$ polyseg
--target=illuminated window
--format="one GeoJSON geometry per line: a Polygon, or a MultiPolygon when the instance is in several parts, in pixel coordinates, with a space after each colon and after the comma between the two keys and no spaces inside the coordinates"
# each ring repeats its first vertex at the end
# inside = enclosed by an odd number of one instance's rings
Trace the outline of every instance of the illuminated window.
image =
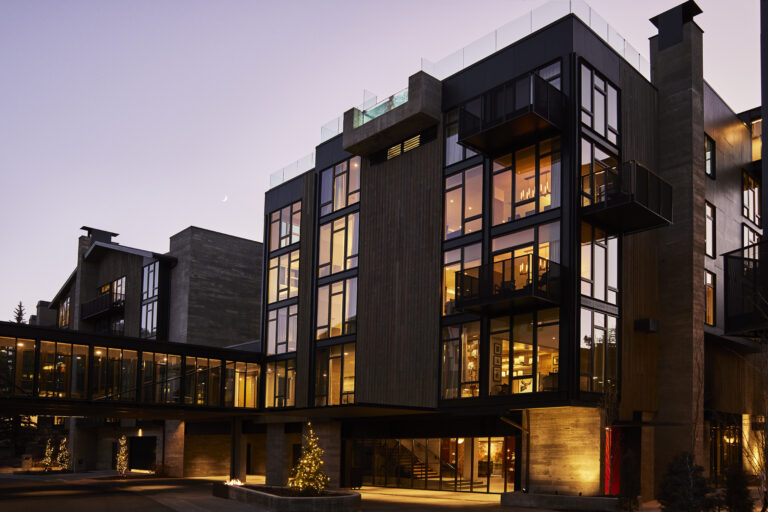
{"type": "Polygon", "coordinates": [[[316,340],[356,333],[357,281],[357,277],[338,281],[318,287],[317,312],[317,325],[316,340]]]}
{"type": "Polygon", "coordinates": [[[706,230],[705,233],[705,247],[706,255],[715,259],[716,247],[716,208],[708,202],[705,205],[705,214],[706,218],[705,225],[706,230]]]}
{"type": "Polygon", "coordinates": [[[618,114],[619,105],[618,96],[618,90],[602,76],[583,63],[581,69],[581,123],[588,127],[611,143],[616,145],[619,131],[618,114]]]}
{"type": "Polygon", "coordinates": [[[295,250],[289,253],[274,257],[269,260],[268,285],[268,303],[271,303],[298,296],[299,265],[299,251],[295,250]]]}
{"type": "Polygon", "coordinates": [[[65,299],[61,301],[59,306],[58,313],[58,328],[68,328],[70,323],[70,297],[66,297],[65,299]]]}
{"type": "Polygon", "coordinates": [[[462,235],[481,231],[482,226],[483,190],[483,173],[482,166],[478,166],[452,175],[445,179],[444,210],[444,239],[448,240],[462,235]]]}
{"type": "Polygon", "coordinates": [[[581,294],[595,299],[617,305],[618,297],[618,239],[614,236],[607,236],[605,232],[582,221],[581,234],[581,294]]]}
{"type": "MultiPolygon", "coordinates": [[[[221,402],[220,398],[222,390],[221,385],[222,379],[221,360],[187,356],[185,359],[185,396],[184,400],[186,404],[202,405],[209,406],[219,406],[221,402]]],[[[239,365],[245,365],[245,363],[236,363],[239,365]]]]}
{"type": "Polygon", "coordinates": [[[320,226],[320,238],[318,256],[318,276],[323,277],[346,270],[357,267],[358,261],[358,237],[359,213],[355,212],[320,226]]]}
{"type": "Polygon", "coordinates": [[[301,206],[301,200],[281,209],[272,212],[270,216],[270,252],[290,245],[300,242],[301,206]]]}
{"type": "Polygon", "coordinates": [[[321,406],[347,404],[354,404],[355,377],[355,343],[339,345],[318,349],[316,363],[315,406],[321,406]]]}
{"type": "Polygon", "coordinates": [[[298,304],[268,311],[267,338],[267,355],[282,354],[288,352],[293,352],[296,350],[297,328],[297,316],[298,304]]]}
{"type": "Polygon", "coordinates": [[[752,121],[751,126],[752,148],[752,161],[757,161],[762,159],[762,119],[759,119],[752,121]]]}
{"type": "Polygon", "coordinates": [[[750,220],[754,223],[759,226],[761,221],[760,214],[760,182],[745,172],[742,172],[743,190],[743,216],[750,220]]]}
{"type": "Polygon", "coordinates": [[[442,297],[443,299],[443,314],[451,314],[455,312],[456,286],[455,274],[460,271],[470,269],[475,269],[476,277],[479,277],[479,267],[481,263],[481,243],[466,246],[444,252],[443,283],[442,297]]]}
{"type": "Polygon", "coordinates": [[[275,361],[267,363],[265,404],[267,408],[278,407],[293,407],[295,403],[295,395],[296,359],[288,359],[290,360],[275,361]]]}
{"type": "Polygon", "coordinates": [[[320,179],[320,214],[325,215],[359,202],[360,196],[360,170],[361,160],[358,155],[348,160],[322,171],[320,179]]]}
{"type": "Polygon", "coordinates": [[[560,206],[560,185],[561,181],[560,162],[560,138],[553,138],[495,159],[493,163],[492,216],[493,225],[505,223],[560,206]]]}
{"type": "Polygon", "coordinates": [[[443,399],[449,399],[479,396],[480,354],[480,322],[472,322],[443,328],[442,347],[441,395],[443,399]]]}
{"type": "Polygon", "coordinates": [[[705,322],[707,325],[714,326],[716,322],[716,275],[708,271],[705,271],[705,322]]]}
{"type": "Polygon", "coordinates": [[[607,201],[611,193],[616,191],[618,184],[618,158],[586,138],[582,138],[581,143],[581,193],[582,207],[607,201]]]}
{"type": "Polygon", "coordinates": [[[705,133],[705,172],[707,176],[714,179],[716,176],[716,148],[715,141],[705,133]]]}
{"type": "Polygon", "coordinates": [[[580,325],[581,329],[580,346],[580,387],[581,391],[603,392],[617,384],[618,360],[617,317],[581,307],[580,325]]]}
{"type": "Polygon", "coordinates": [[[261,369],[260,365],[255,363],[251,363],[227,361],[224,382],[224,406],[229,407],[233,407],[254,408],[258,407],[258,398],[259,380],[261,369]]]}

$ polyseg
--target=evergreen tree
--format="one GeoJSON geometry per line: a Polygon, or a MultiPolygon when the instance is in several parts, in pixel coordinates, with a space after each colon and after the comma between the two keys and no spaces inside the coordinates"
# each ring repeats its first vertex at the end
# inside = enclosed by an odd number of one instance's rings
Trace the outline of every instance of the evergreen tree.
{"type": "Polygon", "coordinates": [[[67,470],[71,469],[71,459],[68,447],[68,442],[67,437],[63,437],[60,442],[58,450],[57,463],[62,469],[67,470]]]}
{"type": "Polygon", "coordinates": [[[318,444],[318,440],[311,426],[311,423],[307,423],[306,431],[303,436],[303,440],[302,453],[297,466],[292,469],[292,475],[289,479],[288,486],[293,489],[302,493],[309,494],[320,494],[327,486],[330,478],[323,472],[322,467],[324,463],[322,459],[323,451],[318,444]]]}
{"type": "Polygon", "coordinates": [[[749,493],[747,477],[741,464],[737,463],[729,467],[726,474],[726,487],[725,504],[730,512],[752,512],[753,508],[753,501],[749,493]]]}
{"type": "Polygon", "coordinates": [[[694,464],[693,457],[690,453],[682,452],[676,456],[670,464],[660,486],[660,491],[657,497],[663,512],[699,512],[711,510],[712,502],[706,495],[708,490],[703,474],[704,468],[694,464]]]}
{"type": "Polygon", "coordinates": [[[116,469],[123,478],[128,470],[128,454],[127,439],[125,435],[122,435],[119,439],[119,446],[116,461],[116,469]]]}
{"type": "Polygon", "coordinates": [[[53,463],[53,455],[54,449],[52,445],[51,439],[49,438],[46,443],[46,446],[44,456],[41,462],[43,466],[45,471],[49,471],[53,463]]]}
{"type": "Polygon", "coordinates": [[[26,311],[22,303],[22,301],[20,301],[14,310],[13,314],[14,316],[13,318],[15,323],[24,323],[24,318],[26,311]]]}

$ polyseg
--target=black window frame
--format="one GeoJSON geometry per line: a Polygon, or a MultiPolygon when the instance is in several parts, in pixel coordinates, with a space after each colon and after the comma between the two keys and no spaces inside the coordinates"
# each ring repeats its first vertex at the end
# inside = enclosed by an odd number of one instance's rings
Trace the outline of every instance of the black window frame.
{"type": "Polygon", "coordinates": [[[359,228],[360,216],[358,210],[320,224],[318,229],[317,272],[318,278],[328,277],[338,273],[357,268],[358,264],[359,248],[359,228]],[[343,252],[344,266],[341,270],[333,271],[333,262],[335,234],[344,230],[343,252]],[[328,241],[329,252],[328,257],[328,262],[321,263],[322,237],[323,230],[327,225],[331,236],[328,241]],[[335,226],[339,221],[343,221],[343,227],[336,230],[335,226]],[[354,218],[354,230],[350,231],[350,219],[354,218]],[[351,240],[356,240],[355,246],[350,247],[351,240]],[[323,272],[327,269],[327,273],[323,272]]]}
{"type": "Polygon", "coordinates": [[[270,253],[300,242],[301,228],[301,211],[302,201],[299,200],[288,205],[273,211],[269,215],[268,219],[269,223],[269,236],[267,240],[270,253]]]}
{"type": "Polygon", "coordinates": [[[620,133],[621,115],[620,111],[621,101],[621,90],[582,58],[579,69],[580,74],[579,85],[580,124],[588,128],[611,144],[620,147],[620,133]],[[596,107],[600,94],[603,98],[602,103],[603,126],[596,126],[596,107]],[[612,93],[616,96],[614,108],[616,117],[616,126],[611,125],[610,116],[611,107],[609,99],[612,93]],[[590,95],[590,102],[588,106],[584,104],[585,94],[584,88],[589,81],[590,95]],[[585,77],[585,71],[589,73],[589,77],[585,77]]]}
{"type": "Polygon", "coordinates": [[[346,278],[332,281],[318,285],[316,293],[317,305],[315,319],[315,340],[327,340],[336,338],[342,336],[356,334],[357,330],[357,276],[353,276],[346,278]],[[339,334],[331,335],[332,297],[341,295],[342,307],[342,332],[339,334]],[[327,317],[323,319],[326,323],[321,323],[320,314],[320,293],[323,288],[327,288],[327,317]],[[352,303],[349,299],[350,297],[350,290],[353,286],[355,290],[354,316],[349,316],[349,310],[352,303]],[[341,292],[334,292],[332,287],[341,283],[341,292]],[[325,335],[320,334],[320,329],[326,329],[325,335]]]}
{"type": "Polygon", "coordinates": [[[742,216],[752,222],[757,226],[761,226],[761,195],[762,193],[760,179],[752,175],[746,171],[742,169],[742,216]],[[750,196],[752,205],[748,205],[750,196]]]}
{"type": "Polygon", "coordinates": [[[717,245],[716,241],[717,225],[717,214],[716,207],[708,201],[705,201],[705,254],[710,258],[715,259],[717,254],[717,245]],[[711,254],[707,247],[707,242],[710,238],[711,235],[712,249],[711,254]],[[708,212],[711,210],[712,213],[711,217],[708,212]],[[709,227],[711,224],[711,231],[709,227]]]}
{"type": "Polygon", "coordinates": [[[705,142],[705,150],[704,148],[705,163],[704,167],[705,175],[712,179],[716,179],[716,166],[717,162],[716,153],[716,143],[714,139],[704,132],[705,142]]]}
{"type": "MultiPolygon", "coordinates": [[[[355,366],[357,362],[356,342],[348,343],[336,344],[316,349],[315,368],[314,405],[317,407],[334,407],[354,404],[355,390],[355,384],[353,381],[353,387],[352,391],[344,391],[345,368],[348,356],[349,347],[353,347],[354,355],[353,357],[355,366]],[[339,381],[339,389],[335,390],[330,390],[331,382],[327,373],[320,372],[328,372],[333,359],[339,359],[341,371],[339,381]],[[329,400],[333,393],[338,393],[337,400],[338,403],[331,404],[329,400]],[[333,351],[340,346],[338,355],[332,355],[333,351]]],[[[356,378],[356,365],[353,371],[356,378]]]]}
{"type": "Polygon", "coordinates": [[[340,162],[323,170],[319,174],[319,180],[318,195],[319,193],[318,209],[320,217],[331,214],[344,208],[360,203],[361,183],[361,165],[362,161],[361,157],[357,155],[340,162]],[[344,204],[336,204],[336,185],[341,180],[344,185],[344,204]],[[352,178],[356,172],[357,178],[356,189],[351,189],[353,180],[352,178]],[[330,197],[325,199],[326,187],[330,187],[328,190],[330,197]]]}
{"type": "Polygon", "coordinates": [[[717,323],[717,289],[716,274],[705,269],[705,307],[704,314],[705,312],[704,321],[705,325],[715,327],[717,323]],[[708,291],[711,287],[712,291],[712,302],[710,306],[708,299],[708,291]],[[712,321],[711,323],[707,321],[708,315],[711,311],[712,321]]]}
{"type": "Polygon", "coordinates": [[[267,333],[266,354],[269,356],[296,352],[298,334],[298,304],[290,304],[285,306],[276,308],[269,309],[267,313],[267,333]],[[280,315],[281,311],[285,311],[285,339],[280,340],[280,315]],[[272,339],[274,334],[274,348],[272,339]],[[291,339],[291,333],[293,333],[293,337],[291,339]]]}
{"type": "Polygon", "coordinates": [[[453,240],[469,234],[482,232],[485,207],[485,175],[482,164],[478,164],[444,176],[443,181],[443,226],[442,233],[443,241],[453,240]],[[470,172],[479,172],[481,180],[480,187],[480,191],[481,205],[480,212],[465,218],[466,192],[466,183],[467,181],[466,174],[470,172]],[[447,232],[446,219],[447,221],[447,209],[445,205],[448,193],[456,191],[461,188],[461,230],[456,231],[449,236],[447,232]],[[475,230],[469,233],[466,232],[466,225],[471,222],[475,222],[479,220],[479,227],[475,230]],[[457,185],[448,186],[448,181],[461,174],[461,183],[457,185]]]}

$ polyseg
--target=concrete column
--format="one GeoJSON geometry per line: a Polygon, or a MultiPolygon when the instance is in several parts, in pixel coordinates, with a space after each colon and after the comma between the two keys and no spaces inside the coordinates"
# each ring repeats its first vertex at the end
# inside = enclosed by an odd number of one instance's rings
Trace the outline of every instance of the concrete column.
{"type": "MultiPolygon", "coordinates": [[[[341,484],[341,423],[336,421],[312,423],[312,427],[318,439],[318,444],[323,451],[324,471],[330,477],[329,488],[338,488],[341,484]]],[[[305,435],[307,431],[306,423],[303,428],[305,435]]]]}
{"type": "Polygon", "coordinates": [[[184,447],[185,425],[184,421],[176,420],[165,420],[163,434],[163,463],[168,476],[180,478],[184,476],[184,447]]]}
{"type": "Polygon", "coordinates": [[[266,484],[273,486],[281,486],[287,484],[290,461],[290,447],[287,441],[284,423],[269,423],[267,427],[266,452],[266,484]]]}
{"type": "Polygon", "coordinates": [[[230,479],[237,479],[242,482],[246,482],[246,445],[242,431],[242,418],[236,417],[232,419],[231,442],[230,465],[230,479]]]}
{"type": "Polygon", "coordinates": [[[68,443],[72,468],[74,472],[85,470],[85,457],[80,454],[77,449],[80,443],[79,434],[77,426],[77,418],[73,417],[68,418],[67,431],[68,443]],[[78,463],[78,459],[82,461],[82,463],[78,463]]]}

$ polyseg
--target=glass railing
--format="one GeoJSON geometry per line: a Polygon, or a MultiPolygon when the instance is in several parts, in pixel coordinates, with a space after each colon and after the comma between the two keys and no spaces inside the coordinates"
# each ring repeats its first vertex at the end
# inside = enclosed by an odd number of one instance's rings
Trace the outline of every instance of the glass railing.
{"type": "Polygon", "coordinates": [[[408,87],[398,92],[379,102],[372,107],[365,110],[361,111],[359,115],[355,117],[353,127],[357,128],[368,122],[381,116],[408,101],[408,87]]]}
{"type": "Polygon", "coordinates": [[[292,179],[315,167],[315,151],[307,155],[271,174],[270,177],[270,189],[292,179]]]}
{"type": "Polygon", "coordinates": [[[553,0],[508,23],[461,49],[436,62],[421,58],[421,70],[441,80],[458,72],[499,50],[514,43],[536,31],[565,16],[573,14],[580,19],[630,64],[648,79],[650,79],[650,63],[593,9],[584,0],[553,0]]]}

